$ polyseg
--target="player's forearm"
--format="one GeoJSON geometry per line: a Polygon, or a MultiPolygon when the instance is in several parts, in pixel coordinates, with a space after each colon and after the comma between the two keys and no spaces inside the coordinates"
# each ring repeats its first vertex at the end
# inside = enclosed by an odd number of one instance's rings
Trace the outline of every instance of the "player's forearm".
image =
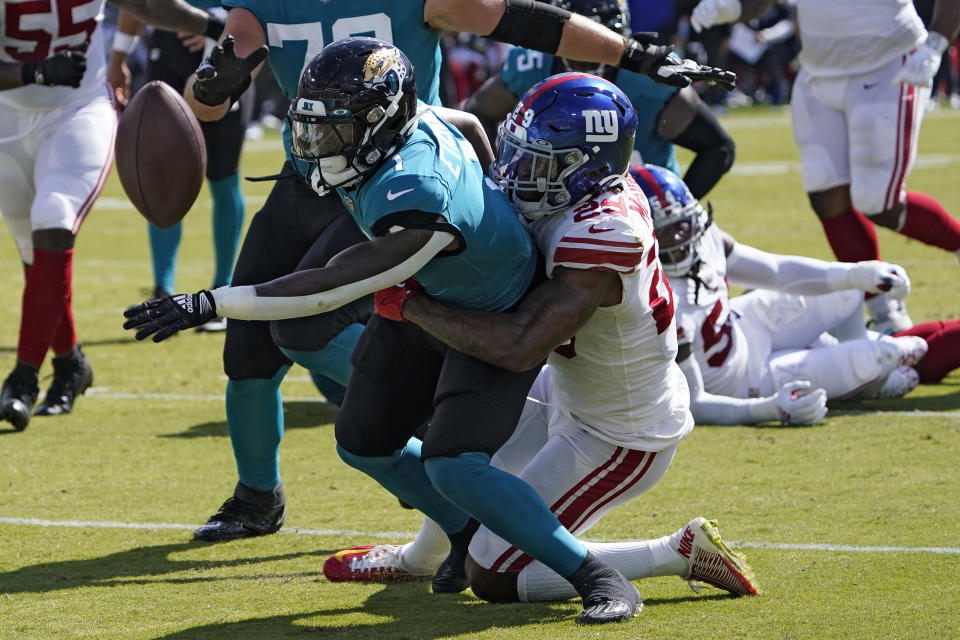
{"type": "Polygon", "coordinates": [[[727,274],[730,282],[744,287],[770,289],[798,295],[818,295],[846,289],[858,288],[852,281],[853,271],[856,267],[856,263],[844,263],[830,262],[797,256],[786,256],[767,253],[745,245],[737,244],[727,260],[727,274]]]}
{"type": "Polygon", "coordinates": [[[705,391],[699,365],[692,354],[678,363],[686,379],[690,394],[690,410],[697,424],[732,425],[740,424],[749,425],[778,419],[778,415],[775,397],[765,398],[748,398],[744,399],[711,394],[705,391]]]}
{"type": "Polygon", "coordinates": [[[625,40],[619,34],[583,16],[571,15],[559,19],[543,18],[530,10],[529,3],[519,2],[515,3],[520,9],[515,14],[520,21],[527,20],[530,31],[514,38],[518,29],[504,28],[501,22],[507,9],[507,0],[427,0],[424,4],[424,19],[432,27],[443,30],[460,31],[489,36],[493,39],[577,60],[600,62],[613,65],[618,64],[625,51],[625,40]],[[544,32],[559,33],[559,39],[543,38],[544,32]],[[508,38],[499,37],[499,33],[511,33],[508,38]],[[543,46],[536,45],[541,40],[549,41],[543,46]]]}
{"type": "Polygon", "coordinates": [[[210,16],[205,12],[191,6],[182,0],[109,0],[110,4],[132,13],[149,24],[166,30],[186,32],[192,34],[203,33],[207,27],[210,16]]]}
{"type": "Polygon", "coordinates": [[[478,117],[465,111],[442,107],[432,107],[439,117],[458,129],[470,143],[484,169],[492,164],[494,160],[494,154],[483,125],[478,117]]]}
{"type": "Polygon", "coordinates": [[[949,43],[955,40],[960,30],[960,1],[956,0],[938,0],[935,4],[932,18],[929,27],[929,31],[938,33],[946,37],[949,43]]]}
{"type": "Polygon", "coordinates": [[[143,28],[144,22],[131,13],[125,10],[120,11],[117,21],[117,27],[114,37],[110,59],[110,66],[122,65],[137,45],[139,35],[143,28]]]}
{"type": "Polygon", "coordinates": [[[549,351],[525,339],[526,333],[523,322],[518,322],[514,314],[489,312],[448,307],[426,296],[415,296],[406,301],[403,308],[403,315],[406,320],[418,325],[425,331],[453,349],[487,363],[512,371],[526,371],[544,360],[549,351]]]}
{"type": "Polygon", "coordinates": [[[0,90],[5,90],[12,89],[24,86],[22,75],[22,65],[18,63],[12,63],[0,62],[0,90]]]}
{"type": "Polygon", "coordinates": [[[196,75],[192,74],[186,81],[183,93],[183,97],[188,106],[201,122],[206,122],[217,121],[226,116],[230,108],[230,101],[226,100],[220,105],[212,106],[199,102],[196,98],[193,90],[193,86],[196,81],[196,75]]]}
{"type": "Polygon", "coordinates": [[[406,230],[374,241],[359,243],[334,256],[325,267],[300,271],[251,287],[223,287],[213,291],[217,314],[225,317],[246,320],[274,320],[312,315],[329,311],[411,277],[451,241],[452,234],[439,231],[406,230]]]}

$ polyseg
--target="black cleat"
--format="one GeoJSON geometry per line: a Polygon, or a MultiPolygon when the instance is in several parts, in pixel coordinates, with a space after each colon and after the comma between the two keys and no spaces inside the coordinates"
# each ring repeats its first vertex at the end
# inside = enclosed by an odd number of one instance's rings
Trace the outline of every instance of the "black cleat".
{"type": "Polygon", "coordinates": [[[77,396],[81,395],[93,384],[93,372],[89,362],[78,344],[75,352],[59,357],[55,357],[51,360],[54,371],[54,377],[46,393],[44,401],[38,406],[34,414],[41,416],[70,414],[77,396]]]}
{"type": "Polygon", "coordinates": [[[585,625],[627,621],[634,617],[642,608],[642,600],[638,591],[619,571],[605,564],[589,552],[583,563],[568,579],[581,596],[584,609],[576,618],[576,623],[585,625]]]}
{"type": "Polygon", "coordinates": [[[451,550],[435,574],[432,580],[432,590],[434,594],[444,593],[449,594],[460,593],[471,585],[466,573],[465,565],[470,541],[481,524],[476,520],[470,517],[465,528],[460,532],[453,534],[448,534],[451,544],[451,550]]]}
{"type": "Polygon", "coordinates": [[[432,580],[432,593],[437,594],[443,593],[448,594],[461,593],[469,587],[470,583],[465,571],[465,556],[452,549],[436,572],[432,580]]]}
{"type": "Polygon", "coordinates": [[[25,430],[29,422],[33,406],[39,393],[37,370],[18,364],[5,380],[0,391],[0,419],[9,421],[17,431],[25,430]]]}
{"type": "Polygon", "coordinates": [[[216,513],[209,518],[207,522],[195,530],[193,536],[194,540],[214,541],[224,541],[270,534],[280,530],[285,520],[285,499],[282,484],[278,484],[272,491],[262,491],[250,488],[238,482],[233,496],[227,499],[216,513]]]}

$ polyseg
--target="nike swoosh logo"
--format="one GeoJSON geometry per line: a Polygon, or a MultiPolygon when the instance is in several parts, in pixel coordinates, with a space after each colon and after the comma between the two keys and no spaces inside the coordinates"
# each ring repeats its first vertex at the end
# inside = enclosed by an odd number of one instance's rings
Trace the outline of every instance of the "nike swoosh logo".
{"type": "Polygon", "coordinates": [[[615,230],[612,228],[599,228],[595,225],[591,225],[587,230],[591,233],[602,233],[615,230]]]}
{"type": "Polygon", "coordinates": [[[863,87],[866,91],[878,85],[880,83],[878,82],[873,82],[875,83],[864,84],[863,87]]]}
{"type": "Polygon", "coordinates": [[[386,195],[387,200],[391,201],[402,195],[403,195],[414,190],[414,188],[408,188],[410,189],[403,190],[395,193],[389,190],[386,195]]]}

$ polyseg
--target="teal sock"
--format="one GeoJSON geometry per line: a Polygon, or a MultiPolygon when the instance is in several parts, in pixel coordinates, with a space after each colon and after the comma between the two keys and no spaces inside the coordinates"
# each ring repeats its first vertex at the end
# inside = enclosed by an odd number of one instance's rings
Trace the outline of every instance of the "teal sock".
{"type": "Polygon", "coordinates": [[[182,224],[178,223],[167,229],[161,229],[151,224],[148,226],[154,277],[154,287],[174,294],[176,257],[182,234],[182,224]]]}
{"type": "Polygon", "coordinates": [[[586,557],[587,550],[557,519],[533,488],[520,478],[490,466],[490,457],[482,452],[460,454],[456,457],[431,457],[423,462],[423,466],[434,487],[453,503],[462,507],[494,533],[540,561],[561,576],[568,576],[578,569],[586,557]]]}
{"type": "Polygon", "coordinates": [[[313,351],[302,351],[280,347],[281,351],[291,360],[313,372],[321,374],[342,385],[346,385],[352,372],[351,354],[364,329],[364,324],[354,323],[345,328],[322,349],[313,351]]]}
{"type": "Polygon", "coordinates": [[[437,492],[424,471],[424,466],[420,459],[420,448],[422,443],[417,438],[411,438],[405,446],[390,456],[359,456],[349,453],[338,444],[337,451],[343,461],[370,476],[403,502],[419,510],[433,520],[447,533],[455,533],[463,530],[469,519],[468,515],[437,492]]]}
{"type": "Polygon", "coordinates": [[[226,394],[226,413],[229,433],[233,447],[240,482],[251,488],[264,491],[273,489],[279,482],[279,445],[284,431],[284,422],[280,384],[289,367],[285,366],[271,379],[228,380],[226,394]]]}
{"type": "Polygon", "coordinates": [[[215,257],[215,271],[213,287],[225,286],[230,284],[231,275],[242,231],[244,212],[244,202],[239,180],[239,174],[235,173],[230,176],[217,180],[208,180],[213,203],[212,221],[215,257]]]}

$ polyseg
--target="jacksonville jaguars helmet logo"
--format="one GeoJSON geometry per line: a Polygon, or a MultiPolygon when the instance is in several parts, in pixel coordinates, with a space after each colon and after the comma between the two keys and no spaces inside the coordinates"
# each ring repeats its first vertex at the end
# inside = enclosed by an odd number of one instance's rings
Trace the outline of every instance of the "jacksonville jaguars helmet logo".
{"type": "Polygon", "coordinates": [[[373,52],[367,57],[363,67],[363,78],[366,85],[371,87],[382,85],[386,86],[388,93],[392,95],[398,92],[406,75],[406,67],[398,49],[394,48],[383,48],[373,52]]]}

